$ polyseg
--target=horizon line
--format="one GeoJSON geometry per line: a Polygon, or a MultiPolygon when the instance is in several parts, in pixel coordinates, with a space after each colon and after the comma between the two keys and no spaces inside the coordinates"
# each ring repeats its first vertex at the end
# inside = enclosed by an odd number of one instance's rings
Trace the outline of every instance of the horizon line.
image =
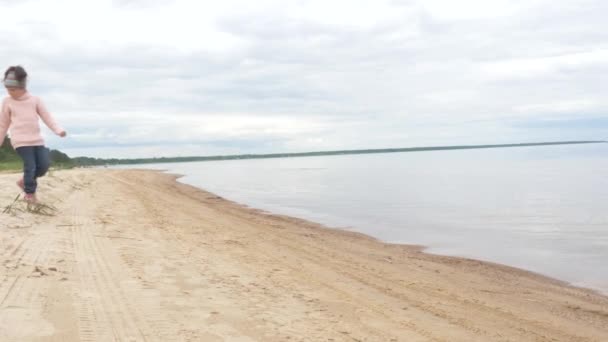
{"type": "Polygon", "coordinates": [[[523,143],[495,144],[475,145],[454,145],[432,146],[392,148],[364,149],[342,150],[299,152],[270,153],[262,154],[245,154],[223,155],[199,156],[163,157],[133,158],[99,158],[82,156],[71,158],[74,159],[90,159],[102,161],[114,161],[118,162],[123,161],[133,162],[140,161],[146,163],[152,162],[158,160],[164,160],[169,159],[179,161],[190,161],[186,159],[197,159],[201,161],[208,160],[243,159],[265,158],[298,157],[324,155],[352,154],[390,153],[446,150],[475,149],[501,148],[516,147],[545,146],[556,145],[579,144],[607,143],[608,141],[604,140],[583,140],[581,141],[561,141],[545,142],[523,143]]]}

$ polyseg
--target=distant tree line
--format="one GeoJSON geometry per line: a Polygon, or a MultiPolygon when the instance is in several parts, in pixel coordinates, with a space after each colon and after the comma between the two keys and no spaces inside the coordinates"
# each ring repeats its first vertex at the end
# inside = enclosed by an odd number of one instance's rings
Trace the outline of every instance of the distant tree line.
{"type": "MultiPolygon", "coordinates": [[[[607,141],[564,141],[560,142],[525,143],[515,144],[442,146],[430,147],[397,148],[379,149],[326,151],[298,153],[256,154],[205,156],[177,157],[146,158],[128,159],[121,159],[113,158],[109,159],[85,157],[81,157],[71,158],[64,153],[57,150],[51,150],[51,160],[53,164],[64,167],[83,166],[94,166],[128,164],[138,164],[161,163],[183,162],[225,160],[248,159],[277,158],[319,156],[353,154],[387,153],[404,152],[435,151],[442,150],[480,149],[535,146],[600,143],[604,143],[607,141]]],[[[21,160],[10,145],[10,141],[7,136],[0,149],[0,163],[21,160]]]]}
{"type": "Polygon", "coordinates": [[[449,146],[424,147],[402,148],[375,149],[357,150],[346,150],[328,151],[297,153],[256,154],[229,155],[207,156],[173,157],[149,158],[127,159],[105,159],[85,157],[71,158],[75,165],[84,166],[132,164],[168,163],[179,162],[208,161],[246,159],[279,158],[335,155],[356,154],[386,153],[432,151],[444,150],[479,149],[517,147],[557,145],[576,144],[605,143],[607,141],[564,141],[562,142],[552,142],[530,143],[490,145],[471,145],[449,146]]]}
{"type": "MultiPolygon", "coordinates": [[[[11,145],[10,138],[7,136],[0,147],[0,163],[11,162],[18,162],[22,160],[11,145]]],[[[74,163],[70,157],[66,154],[62,152],[57,150],[51,149],[50,154],[51,163],[56,166],[67,167],[74,166],[74,163]]]]}
{"type": "Polygon", "coordinates": [[[0,148],[0,162],[6,162],[15,161],[20,159],[19,157],[10,144],[10,139],[6,136],[0,148]]]}

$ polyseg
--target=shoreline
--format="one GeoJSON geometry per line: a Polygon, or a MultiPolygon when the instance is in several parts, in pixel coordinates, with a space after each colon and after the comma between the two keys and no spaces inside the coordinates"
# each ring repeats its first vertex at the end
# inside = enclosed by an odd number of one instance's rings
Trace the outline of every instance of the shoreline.
{"type": "MultiPolygon", "coordinates": [[[[160,171],[79,169],[57,171],[41,180],[41,200],[57,209],[50,217],[19,211],[0,220],[0,243],[8,247],[0,255],[0,323],[10,329],[0,331],[1,340],[75,340],[104,341],[110,338],[138,340],[271,341],[365,340],[374,341],[530,341],[559,340],[600,341],[608,339],[608,297],[590,289],[576,287],[559,280],[509,266],[471,259],[425,253],[424,247],[386,243],[365,234],[328,227],[307,220],[270,213],[233,202],[206,191],[177,181],[181,176],[160,171]]],[[[12,190],[14,175],[0,175],[0,186],[12,190]]],[[[12,192],[0,194],[1,203],[9,203],[16,195],[12,192]]]]}
{"type": "MultiPolygon", "coordinates": [[[[475,257],[466,257],[450,254],[433,253],[429,250],[435,247],[425,245],[394,242],[387,241],[377,238],[372,235],[357,231],[356,227],[352,227],[354,230],[349,230],[342,227],[329,225],[300,217],[276,213],[267,210],[249,206],[245,203],[235,201],[222,197],[222,199],[233,204],[241,207],[245,210],[252,210],[258,213],[275,217],[281,217],[302,222],[302,224],[314,225],[321,229],[335,230],[347,234],[351,233],[359,235],[363,238],[371,239],[383,244],[390,245],[401,246],[412,248],[421,253],[431,256],[453,258],[481,262],[498,267],[504,267],[513,270],[540,277],[553,282],[566,286],[582,290],[590,291],[595,294],[602,296],[608,297],[608,289],[601,289],[588,286],[572,284],[572,282],[535,271],[520,267],[511,265],[504,263],[487,260],[475,257]]],[[[180,181],[180,179],[187,175],[173,173],[168,169],[159,169],[133,168],[132,170],[151,172],[156,172],[173,177],[177,183],[220,197],[220,196],[203,188],[180,181]]]]}

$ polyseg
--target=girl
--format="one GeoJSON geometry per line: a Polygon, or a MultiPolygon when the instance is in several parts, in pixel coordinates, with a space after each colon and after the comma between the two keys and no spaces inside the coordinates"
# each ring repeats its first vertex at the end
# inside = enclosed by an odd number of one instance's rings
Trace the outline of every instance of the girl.
{"type": "Polygon", "coordinates": [[[39,98],[28,93],[26,88],[27,82],[27,74],[22,66],[11,66],[5,71],[3,82],[9,95],[3,100],[0,115],[0,142],[3,142],[8,129],[10,128],[12,145],[23,160],[23,178],[16,183],[25,193],[25,200],[29,203],[36,203],[37,178],[46,174],[50,165],[49,151],[44,145],[44,141],[41,135],[38,117],[40,117],[53,132],[62,137],[66,136],[65,130],[58,125],[39,98]]]}

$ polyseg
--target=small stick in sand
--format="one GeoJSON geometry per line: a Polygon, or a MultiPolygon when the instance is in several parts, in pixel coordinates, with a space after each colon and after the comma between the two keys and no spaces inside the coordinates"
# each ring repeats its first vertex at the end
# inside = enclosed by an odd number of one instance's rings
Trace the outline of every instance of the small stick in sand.
{"type": "Polygon", "coordinates": [[[19,193],[11,204],[7,205],[3,211],[3,213],[9,213],[13,210],[13,206],[19,199],[21,195],[21,193],[19,193]]]}

